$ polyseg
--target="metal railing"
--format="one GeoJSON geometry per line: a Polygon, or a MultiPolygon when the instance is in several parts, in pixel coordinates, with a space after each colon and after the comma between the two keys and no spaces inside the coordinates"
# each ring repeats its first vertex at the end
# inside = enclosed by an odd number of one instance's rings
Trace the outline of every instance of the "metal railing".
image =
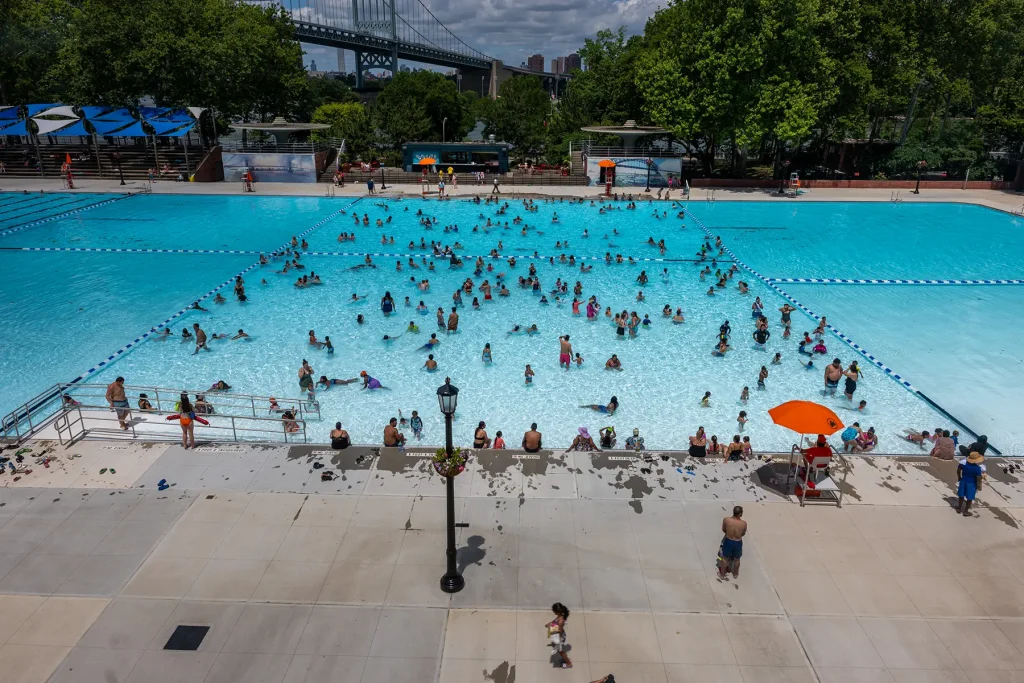
{"type": "Polygon", "coordinates": [[[278,144],[275,140],[263,141],[248,140],[244,143],[239,140],[221,140],[217,143],[222,147],[222,152],[247,153],[314,153],[339,148],[344,144],[344,140],[340,138],[328,138],[317,140],[313,140],[306,142],[294,142],[278,144]]]}
{"type": "MultiPolygon", "coordinates": [[[[231,432],[231,440],[267,440],[267,438],[242,438],[253,435],[269,436],[284,433],[286,442],[291,439],[306,441],[306,423],[311,420],[321,421],[320,404],[314,399],[285,399],[279,402],[279,408],[271,410],[271,397],[203,390],[189,390],[150,386],[124,385],[131,413],[168,416],[177,413],[181,393],[205,397],[204,402],[194,401],[193,406],[196,414],[210,421],[212,425],[202,428],[231,432]],[[138,408],[140,398],[144,393],[152,408],[144,410],[138,408]],[[292,411],[293,419],[281,418],[284,410],[292,411]],[[296,423],[298,431],[287,431],[288,423],[296,423]]],[[[86,410],[89,421],[100,420],[111,410],[106,400],[107,385],[92,383],[65,384],[59,383],[8,413],[0,422],[0,434],[19,442],[43,430],[63,416],[65,424],[56,425],[59,434],[69,427],[67,412],[78,411],[77,421],[84,419],[81,411],[86,410]]],[[[135,421],[128,421],[128,425],[133,437],[137,436],[135,421]]]]}

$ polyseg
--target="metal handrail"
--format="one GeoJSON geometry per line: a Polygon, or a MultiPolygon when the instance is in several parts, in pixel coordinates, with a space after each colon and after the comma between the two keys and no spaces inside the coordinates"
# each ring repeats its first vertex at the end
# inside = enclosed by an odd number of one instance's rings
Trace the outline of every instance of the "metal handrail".
{"type": "MultiPolygon", "coordinates": [[[[83,403],[80,399],[99,398],[101,410],[107,409],[105,396],[107,385],[94,383],[80,383],[74,384],[58,383],[11,411],[0,420],[0,435],[14,438],[19,442],[43,429],[76,402],[83,403]]],[[[185,390],[191,396],[213,394],[215,402],[209,401],[216,412],[202,415],[208,417],[253,420],[272,420],[276,422],[281,419],[260,415],[257,411],[256,402],[269,406],[270,397],[235,393],[185,390]],[[243,415],[232,410],[245,410],[243,415]]],[[[137,404],[140,393],[145,393],[157,412],[173,415],[173,408],[183,390],[163,387],[131,385],[124,385],[126,395],[137,404]]],[[[295,420],[301,423],[305,434],[305,423],[312,419],[321,420],[320,406],[317,400],[287,398],[278,403],[284,408],[295,410],[295,420]]]]}
{"type": "MultiPolygon", "coordinates": [[[[285,442],[297,442],[308,443],[307,421],[298,418],[287,420],[280,417],[254,417],[216,414],[202,416],[210,424],[197,426],[201,431],[213,430],[223,432],[225,437],[227,432],[231,431],[231,437],[207,439],[214,441],[269,441],[268,436],[280,434],[285,442]],[[247,427],[245,423],[252,421],[269,426],[259,428],[247,427]],[[294,423],[299,429],[290,431],[286,428],[288,423],[294,423]]],[[[73,442],[87,433],[113,434],[122,435],[127,433],[118,426],[113,425],[119,421],[107,405],[79,405],[67,405],[54,416],[57,426],[58,438],[61,443],[73,442]],[[90,421],[110,422],[112,426],[86,428],[85,423],[86,416],[90,421]],[[74,435],[70,424],[72,420],[82,428],[79,436],[74,435]],[[69,424],[61,425],[61,417],[67,417],[69,424]]],[[[131,420],[127,422],[133,440],[142,437],[152,440],[178,440],[176,432],[164,430],[139,430],[148,423],[131,420]]],[[[178,414],[174,411],[160,410],[137,411],[148,416],[164,417],[178,414]]],[[[150,424],[162,426],[163,422],[154,422],[150,424]]],[[[167,425],[174,425],[169,420],[167,425]]]]}
{"type": "Polygon", "coordinates": [[[249,140],[244,143],[237,140],[219,140],[223,152],[277,153],[314,153],[340,147],[345,141],[340,138],[327,138],[306,142],[277,144],[276,142],[256,142],[249,140]]]}

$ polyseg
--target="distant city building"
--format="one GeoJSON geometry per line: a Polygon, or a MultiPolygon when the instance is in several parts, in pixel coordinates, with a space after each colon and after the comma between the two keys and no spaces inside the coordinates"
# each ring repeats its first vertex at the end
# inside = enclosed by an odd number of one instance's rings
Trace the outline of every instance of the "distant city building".
{"type": "Polygon", "coordinates": [[[565,57],[565,64],[564,71],[569,72],[575,69],[581,69],[581,58],[576,52],[565,57]]]}
{"type": "Polygon", "coordinates": [[[567,58],[563,56],[557,57],[557,70],[553,70],[553,73],[557,73],[559,74],[567,72],[567,58]]]}
{"type": "Polygon", "coordinates": [[[544,57],[540,54],[535,54],[528,57],[527,64],[527,68],[532,71],[543,72],[544,70],[544,57]]]}
{"type": "Polygon", "coordinates": [[[318,71],[317,69],[315,60],[311,60],[310,64],[309,71],[314,72],[318,71]]]}
{"type": "Polygon", "coordinates": [[[551,61],[551,72],[556,74],[560,73],[559,68],[559,58],[553,58],[551,61]]]}
{"type": "Polygon", "coordinates": [[[339,47],[337,50],[337,71],[342,73],[346,73],[346,64],[345,51],[339,47]]]}

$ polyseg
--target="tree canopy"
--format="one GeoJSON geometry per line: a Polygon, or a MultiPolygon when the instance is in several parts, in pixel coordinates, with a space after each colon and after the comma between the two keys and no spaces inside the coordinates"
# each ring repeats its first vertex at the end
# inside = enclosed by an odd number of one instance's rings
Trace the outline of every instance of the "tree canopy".
{"type": "Polygon", "coordinates": [[[470,94],[460,94],[455,83],[441,74],[429,71],[398,72],[383,89],[377,98],[374,109],[374,121],[379,133],[387,144],[397,151],[406,142],[415,140],[432,141],[450,140],[455,141],[461,140],[475,125],[473,98],[470,94]]]}
{"type": "Polygon", "coordinates": [[[485,125],[484,135],[494,134],[498,140],[510,143],[514,146],[513,154],[520,158],[536,154],[540,151],[544,138],[545,125],[551,110],[551,100],[538,78],[532,77],[513,77],[501,84],[496,101],[482,100],[478,110],[485,125]]]}

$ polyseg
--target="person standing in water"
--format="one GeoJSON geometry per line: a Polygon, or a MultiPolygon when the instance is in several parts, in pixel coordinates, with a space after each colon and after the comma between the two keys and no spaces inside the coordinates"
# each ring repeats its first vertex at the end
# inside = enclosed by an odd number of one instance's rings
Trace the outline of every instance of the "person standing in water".
{"type": "Polygon", "coordinates": [[[559,366],[564,367],[567,372],[570,368],[572,360],[572,347],[569,341],[569,335],[559,337],[560,347],[559,366]]]}

